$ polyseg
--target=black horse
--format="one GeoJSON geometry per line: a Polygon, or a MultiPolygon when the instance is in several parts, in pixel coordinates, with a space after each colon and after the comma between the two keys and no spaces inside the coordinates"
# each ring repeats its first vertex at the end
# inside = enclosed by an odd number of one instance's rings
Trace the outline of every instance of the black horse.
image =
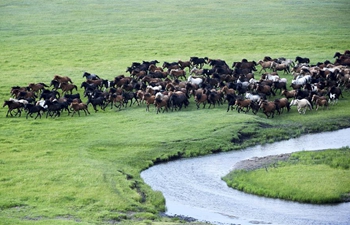
{"type": "Polygon", "coordinates": [[[83,79],[85,76],[87,80],[97,80],[101,78],[98,76],[99,75],[88,73],[88,72],[84,72],[83,75],[83,79]]]}
{"type": "Polygon", "coordinates": [[[299,56],[297,56],[295,60],[295,62],[298,62],[299,64],[302,63],[310,63],[310,59],[305,57],[306,58],[303,58],[299,56]]]}

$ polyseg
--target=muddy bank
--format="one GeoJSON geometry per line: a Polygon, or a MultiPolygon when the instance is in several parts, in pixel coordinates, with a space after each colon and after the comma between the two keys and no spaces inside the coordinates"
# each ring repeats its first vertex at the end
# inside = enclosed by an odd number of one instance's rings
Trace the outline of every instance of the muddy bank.
{"type": "Polygon", "coordinates": [[[248,171],[257,169],[264,168],[279,162],[282,161],[286,161],[290,158],[291,154],[292,153],[284,153],[286,154],[272,155],[261,157],[255,157],[241,161],[235,164],[233,170],[244,170],[248,171]]]}

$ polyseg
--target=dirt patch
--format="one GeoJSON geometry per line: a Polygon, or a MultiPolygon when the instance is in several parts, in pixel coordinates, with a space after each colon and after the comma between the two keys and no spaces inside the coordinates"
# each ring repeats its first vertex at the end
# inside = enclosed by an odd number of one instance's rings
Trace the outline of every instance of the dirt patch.
{"type": "Polygon", "coordinates": [[[234,170],[244,170],[248,171],[257,169],[261,168],[265,168],[269,166],[277,163],[280,161],[287,161],[289,158],[291,154],[292,153],[285,153],[287,154],[273,155],[262,157],[256,157],[245,160],[239,162],[234,165],[234,170]]]}

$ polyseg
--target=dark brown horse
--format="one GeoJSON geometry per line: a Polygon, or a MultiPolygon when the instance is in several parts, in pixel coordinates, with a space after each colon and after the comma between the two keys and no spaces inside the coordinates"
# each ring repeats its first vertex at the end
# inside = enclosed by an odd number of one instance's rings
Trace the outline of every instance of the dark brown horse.
{"type": "Polygon", "coordinates": [[[6,116],[7,118],[10,113],[11,116],[17,116],[19,114],[20,117],[21,115],[21,109],[22,109],[24,105],[18,101],[14,100],[5,100],[3,106],[3,107],[8,106],[8,110],[6,116]],[[17,110],[16,114],[14,115],[12,113],[13,110],[17,110]]]}
{"type": "Polygon", "coordinates": [[[172,77],[174,78],[172,79],[178,79],[182,77],[186,80],[187,79],[186,76],[186,71],[181,69],[171,69],[169,73],[169,76],[172,77]]]}
{"type": "Polygon", "coordinates": [[[36,83],[30,83],[28,86],[28,88],[34,92],[38,93],[44,89],[46,88],[44,87],[50,87],[48,86],[47,85],[43,83],[39,83],[35,84],[36,83]]]}
{"type": "Polygon", "coordinates": [[[197,108],[198,109],[200,108],[200,104],[203,104],[203,108],[205,108],[205,107],[208,102],[208,96],[206,94],[202,93],[197,93],[195,96],[195,100],[197,108]]]}
{"type": "Polygon", "coordinates": [[[83,110],[85,114],[86,115],[91,113],[88,111],[88,107],[87,104],[83,103],[72,102],[70,105],[70,106],[73,110],[72,118],[77,111],[79,116],[80,116],[80,111],[83,110]]]}
{"type": "Polygon", "coordinates": [[[76,85],[63,82],[64,83],[60,83],[59,88],[63,89],[62,90],[62,94],[67,93],[69,92],[71,95],[74,88],[76,91],[78,90],[76,85]]]}
{"type": "Polygon", "coordinates": [[[59,82],[60,83],[73,83],[71,79],[67,76],[63,76],[55,75],[53,79],[54,80],[59,82]]]}
{"type": "MultiPolygon", "coordinates": [[[[268,119],[269,117],[273,118],[276,110],[278,109],[275,103],[276,102],[268,101],[262,101],[260,104],[260,108],[263,109],[263,112],[266,116],[268,119]]],[[[279,110],[278,111],[279,113],[279,110]]]]}

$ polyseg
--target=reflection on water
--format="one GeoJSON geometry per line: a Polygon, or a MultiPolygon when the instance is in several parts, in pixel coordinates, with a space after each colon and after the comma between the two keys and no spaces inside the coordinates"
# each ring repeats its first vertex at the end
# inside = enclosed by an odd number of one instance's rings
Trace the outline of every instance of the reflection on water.
{"type": "Polygon", "coordinates": [[[338,148],[346,146],[350,146],[350,129],[343,129],[338,131],[307,135],[297,138],[270,144],[261,145],[234,152],[223,153],[190,159],[183,159],[154,166],[141,173],[142,178],[155,190],[161,191],[166,199],[167,215],[182,215],[195,218],[199,220],[219,224],[244,224],[261,223],[284,224],[350,224],[350,203],[345,203],[334,205],[319,205],[305,204],[275,199],[260,197],[248,194],[230,188],[220,179],[232,169],[235,163],[248,158],[287,153],[305,150],[316,150],[332,148],[338,148]]]}

